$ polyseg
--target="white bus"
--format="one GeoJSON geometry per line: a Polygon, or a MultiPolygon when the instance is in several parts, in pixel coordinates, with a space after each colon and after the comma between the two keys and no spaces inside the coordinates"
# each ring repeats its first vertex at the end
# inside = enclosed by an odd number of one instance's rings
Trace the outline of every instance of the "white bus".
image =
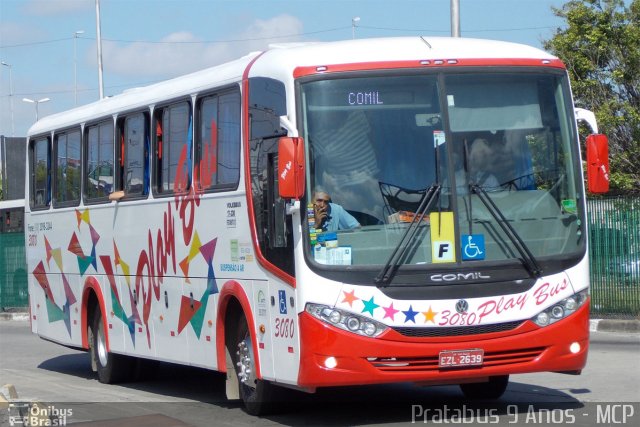
{"type": "MultiPolygon", "coordinates": [[[[412,37],[282,45],[219,66],[109,98],[40,120],[29,130],[26,223],[32,332],[50,341],[89,351],[100,382],[128,381],[134,362],[148,358],[227,372],[227,397],[242,399],[249,414],[268,411],[274,385],[312,392],[320,387],[394,382],[459,383],[468,397],[498,397],[505,391],[510,374],[541,371],[580,373],[587,358],[589,283],[585,198],[575,116],[567,74],[561,60],[528,46],[484,40],[412,37]]],[[[606,146],[606,137],[592,137],[594,147],[606,146]]]]}

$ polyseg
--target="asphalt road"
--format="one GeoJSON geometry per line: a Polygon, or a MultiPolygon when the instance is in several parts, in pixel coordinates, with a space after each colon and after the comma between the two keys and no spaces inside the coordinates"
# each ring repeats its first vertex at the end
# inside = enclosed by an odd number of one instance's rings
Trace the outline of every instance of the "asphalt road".
{"type": "MultiPolygon", "coordinates": [[[[0,385],[14,384],[21,401],[41,401],[45,410],[22,409],[22,414],[57,415],[59,423],[78,425],[85,423],[92,427],[109,426],[150,426],[215,425],[244,426],[267,425],[417,425],[463,423],[467,425],[550,425],[557,424],[590,425],[640,424],[640,334],[594,332],[592,336],[588,365],[579,377],[551,373],[514,375],[504,396],[497,402],[466,402],[457,386],[421,387],[409,384],[324,389],[313,395],[290,393],[278,413],[264,418],[255,418],[244,413],[239,403],[229,403],[224,398],[224,375],[204,370],[160,363],[151,379],[119,385],[101,385],[91,371],[87,354],[44,341],[31,334],[26,321],[0,321],[0,385]]],[[[19,425],[20,408],[13,405],[12,410],[0,409],[0,425],[19,425]]]]}

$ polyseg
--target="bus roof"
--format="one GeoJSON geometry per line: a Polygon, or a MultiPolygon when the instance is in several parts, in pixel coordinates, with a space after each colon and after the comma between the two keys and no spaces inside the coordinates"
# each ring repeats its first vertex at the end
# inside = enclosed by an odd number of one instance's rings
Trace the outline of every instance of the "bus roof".
{"type": "MultiPolygon", "coordinates": [[[[438,37],[393,37],[350,40],[331,42],[293,43],[274,44],[256,60],[251,69],[250,76],[268,76],[285,79],[291,78],[295,68],[326,65],[420,60],[502,59],[526,59],[557,60],[557,58],[539,49],[520,44],[482,39],[438,37]]],[[[27,135],[36,135],[125,111],[134,111],[169,99],[196,93],[209,88],[239,81],[246,68],[261,52],[254,52],[237,60],[148,86],[126,90],[121,94],[70,110],[45,117],[32,126],[27,135]]]]}

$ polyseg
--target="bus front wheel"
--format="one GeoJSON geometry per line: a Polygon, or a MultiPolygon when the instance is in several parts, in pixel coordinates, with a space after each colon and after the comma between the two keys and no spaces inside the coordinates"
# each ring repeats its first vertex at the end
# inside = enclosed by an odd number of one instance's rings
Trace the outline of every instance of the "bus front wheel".
{"type": "Polygon", "coordinates": [[[494,376],[490,377],[488,382],[460,384],[460,387],[465,396],[470,399],[498,399],[505,393],[509,380],[509,375],[505,375],[503,376],[494,376]]]}
{"type": "Polygon", "coordinates": [[[244,404],[246,412],[252,415],[263,415],[272,411],[274,407],[275,386],[265,380],[258,379],[256,375],[256,358],[251,339],[251,335],[245,317],[241,315],[238,322],[234,341],[233,339],[228,344],[229,351],[233,359],[235,371],[238,376],[239,394],[244,404]]]}
{"type": "Polygon", "coordinates": [[[94,311],[94,315],[91,324],[88,329],[88,339],[90,347],[91,365],[93,370],[97,372],[98,380],[102,383],[109,384],[121,382],[130,379],[133,365],[131,358],[121,355],[111,353],[107,349],[105,328],[100,309],[98,308],[94,311]]]}

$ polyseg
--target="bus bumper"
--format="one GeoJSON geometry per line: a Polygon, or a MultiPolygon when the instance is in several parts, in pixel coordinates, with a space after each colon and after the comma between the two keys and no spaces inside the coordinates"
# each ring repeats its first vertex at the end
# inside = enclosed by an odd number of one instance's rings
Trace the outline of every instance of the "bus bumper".
{"type": "Polygon", "coordinates": [[[574,313],[562,320],[543,328],[539,327],[530,321],[525,321],[513,331],[492,334],[429,338],[411,338],[403,336],[393,330],[387,330],[379,338],[368,338],[341,330],[324,323],[304,311],[300,315],[301,356],[300,361],[299,386],[307,388],[400,382],[417,382],[427,384],[449,384],[458,382],[481,381],[487,377],[532,372],[556,372],[579,373],[586,364],[589,341],[589,307],[587,303],[574,313]],[[440,350],[484,349],[484,360],[482,366],[441,369],[438,365],[440,350]]]}

